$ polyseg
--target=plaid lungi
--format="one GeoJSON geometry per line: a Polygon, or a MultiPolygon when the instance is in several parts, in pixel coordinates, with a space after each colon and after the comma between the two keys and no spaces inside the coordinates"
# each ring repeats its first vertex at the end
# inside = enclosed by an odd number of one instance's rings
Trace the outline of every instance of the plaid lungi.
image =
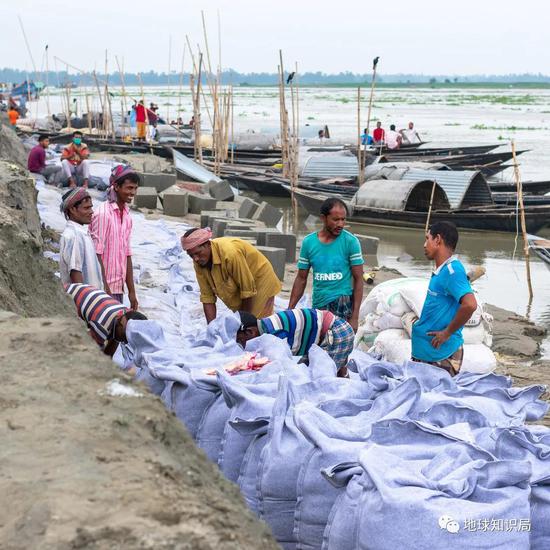
{"type": "Polygon", "coordinates": [[[352,312],[352,296],[340,296],[339,298],[320,307],[318,309],[331,311],[335,316],[347,321],[351,318],[352,312]]]}
{"type": "Polygon", "coordinates": [[[353,349],[355,334],[352,327],[345,319],[338,318],[334,320],[332,327],[327,332],[320,347],[325,350],[334,361],[338,369],[347,366],[348,357],[353,349]]]}

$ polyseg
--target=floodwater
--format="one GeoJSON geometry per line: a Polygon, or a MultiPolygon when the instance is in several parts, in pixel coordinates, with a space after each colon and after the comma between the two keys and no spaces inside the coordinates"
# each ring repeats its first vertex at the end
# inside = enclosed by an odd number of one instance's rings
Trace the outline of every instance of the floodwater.
{"type": "MultiPolygon", "coordinates": [[[[423,140],[439,144],[479,144],[498,143],[507,148],[513,138],[518,150],[530,150],[519,157],[522,179],[550,179],[550,89],[492,88],[433,89],[428,87],[420,89],[386,88],[375,91],[371,127],[378,118],[386,128],[393,123],[400,129],[412,120],[423,140]]],[[[515,234],[462,232],[457,252],[466,266],[480,265],[486,268],[486,275],[474,284],[484,301],[517,312],[550,329],[550,272],[538,258],[532,258],[531,267],[534,297],[529,304],[522,240],[519,236],[514,254],[515,234]]],[[[356,143],[357,119],[357,90],[352,88],[304,88],[299,91],[299,111],[300,125],[311,137],[326,123],[334,141],[356,143]]],[[[401,229],[359,225],[351,225],[351,231],[380,238],[378,257],[370,262],[398,269],[406,275],[428,275],[431,267],[423,254],[423,233],[416,229],[401,229]],[[409,260],[398,261],[405,253],[413,257],[409,260]]],[[[276,88],[242,88],[234,88],[234,133],[262,133],[277,134],[279,121],[278,93],[276,88]]],[[[186,122],[192,113],[189,89],[184,87],[179,95],[177,85],[169,89],[165,87],[147,87],[144,93],[147,104],[152,101],[159,105],[161,115],[175,119],[179,113],[186,122]]],[[[288,199],[268,199],[285,210],[285,228],[301,236],[314,228],[304,225],[305,215],[301,213],[297,228],[293,227],[288,199]]],[[[79,112],[86,112],[85,92],[71,90],[71,99],[76,98],[79,112]]],[[[31,116],[46,114],[45,98],[39,102],[29,104],[31,116]]],[[[62,111],[62,94],[58,91],[49,98],[52,111],[62,111]]],[[[113,110],[120,111],[124,103],[118,89],[113,88],[113,110]]],[[[362,90],[362,127],[366,126],[368,90],[362,90]]],[[[140,99],[142,93],[136,88],[127,88],[127,95],[140,99]]],[[[99,111],[99,101],[89,95],[88,104],[99,111]]],[[[544,345],[544,355],[550,358],[550,338],[544,345]]],[[[499,177],[510,180],[513,174],[509,168],[499,177]]],[[[208,117],[203,115],[203,122],[207,127],[208,117]]],[[[549,236],[550,230],[540,232],[549,236]]]]}

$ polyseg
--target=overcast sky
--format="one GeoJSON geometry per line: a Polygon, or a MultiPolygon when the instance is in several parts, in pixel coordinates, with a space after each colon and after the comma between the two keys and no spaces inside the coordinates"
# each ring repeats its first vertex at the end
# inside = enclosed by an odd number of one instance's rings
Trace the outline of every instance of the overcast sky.
{"type": "Polygon", "coordinates": [[[550,73],[550,44],[548,25],[550,18],[550,2],[543,0],[462,0],[455,2],[440,0],[383,0],[379,1],[335,0],[200,0],[94,0],[87,2],[60,0],[0,0],[0,36],[1,66],[33,69],[17,18],[21,16],[37,68],[41,68],[45,45],[49,44],[50,69],[54,69],[54,55],[86,70],[104,67],[105,48],[109,51],[111,70],[116,69],[114,55],[124,58],[126,71],[168,70],[169,37],[172,36],[172,69],[179,69],[186,34],[195,48],[197,43],[203,45],[201,9],[205,10],[213,66],[217,61],[217,10],[221,17],[223,67],[245,72],[276,72],[279,47],[283,50],[286,65],[298,62],[300,71],[347,72],[369,73],[372,57],[381,56],[380,73],[466,74],[550,73]]]}

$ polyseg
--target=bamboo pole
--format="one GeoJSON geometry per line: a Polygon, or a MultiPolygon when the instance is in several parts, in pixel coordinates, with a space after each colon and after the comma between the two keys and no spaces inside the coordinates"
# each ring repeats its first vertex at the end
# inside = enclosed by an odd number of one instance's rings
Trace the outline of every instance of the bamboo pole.
{"type": "Polygon", "coordinates": [[[284,68],[283,61],[282,50],[279,50],[279,57],[280,63],[279,67],[280,71],[279,78],[280,76],[280,97],[281,103],[280,107],[281,111],[281,141],[282,153],[283,173],[283,177],[289,177],[289,161],[288,122],[288,112],[286,108],[285,94],[284,68]]]}
{"type": "Polygon", "coordinates": [[[434,181],[432,187],[429,205],[428,213],[426,222],[425,227],[425,232],[424,230],[425,235],[428,231],[431,215],[435,190],[437,184],[435,180],[434,181]]]}
{"type": "Polygon", "coordinates": [[[45,58],[46,66],[46,76],[45,80],[46,90],[46,97],[47,109],[48,117],[52,116],[51,115],[50,99],[49,88],[49,63],[48,46],[47,44],[45,48],[45,52],[46,60],[45,58]]]}
{"type": "Polygon", "coordinates": [[[359,86],[357,89],[357,147],[358,169],[358,173],[357,182],[360,187],[364,180],[364,172],[362,158],[361,135],[361,116],[360,112],[361,96],[361,89],[359,86]]]}
{"type": "Polygon", "coordinates": [[[97,90],[98,94],[98,97],[100,105],[101,110],[102,114],[104,112],[104,108],[102,99],[101,92],[97,75],[96,71],[94,69],[93,74],[93,75],[97,90]]]}
{"type": "Polygon", "coordinates": [[[514,174],[516,182],[518,201],[520,213],[521,226],[524,244],[524,250],[526,265],[526,269],[529,297],[530,302],[533,298],[533,289],[531,280],[530,261],[530,252],[527,234],[524,208],[522,183],[516,154],[515,143],[513,140],[511,144],[514,167],[514,174]]]}
{"type": "MultiPolygon", "coordinates": [[[[105,50],[105,92],[106,102],[108,107],[109,119],[112,135],[113,141],[115,138],[115,131],[114,122],[112,114],[112,110],[111,101],[109,93],[108,82],[108,52],[109,51],[105,50]]],[[[107,124],[106,127],[106,133],[107,131],[107,124]]],[[[105,121],[105,114],[104,119],[105,121]]]]}
{"type": "Polygon", "coordinates": [[[168,64],[168,99],[167,114],[167,118],[168,124],[171,124],[170,115],[170,101],[171,91],[170,78],[171,66],[172,44],[172,39],[170,34],[169,36],[169,41],[168,64]]]}
{"type": "MultiPolygon", "coordinates": [[[[127,113],[127,109],[126,94],[124,72],[124,60],[122,60],[122,64],[119,63],[118,56],[115,56],[115,59],[120,76],[122,97],[121,101],[122,117],[122,128],[123,138],[127,137],[126,136],[126,123],[125,121],[127,113]]],[[[131,138],[131,129],[128,121],[128,133],[131,138]]]]}
{"type": "Polygon", "coordinates": [[[183,88],[184,68],[185,58],[186,46],[184,43],[184,49],[183,47],[181,66],[179,78],[178,96],[177,111],[177,118],[176,120],[178,133],[176,139],[176,146],[179,142],[180,133],[180,129],[181,109],[181,103],[183,92],[183,88]]]}
{"type": "Polygon", "coordinates": [[[233,86],[231,86],[231,155],[230,160],[231,164],[234,164],[234,150],[235,146],[234,141],[234,103],[233,86]]]}
{"type": "Polygon", "coordinates": [[[366,135],[362,159],[362,173],[364,178],[364,170],[366,163],[366,150],[368,139],[369,132],[374,92],[377,68],[379,57],[376,57],[373,61],[373,70],[371,84],[370,94],[369,99],[367,120],[366,131],[366,135]]]}

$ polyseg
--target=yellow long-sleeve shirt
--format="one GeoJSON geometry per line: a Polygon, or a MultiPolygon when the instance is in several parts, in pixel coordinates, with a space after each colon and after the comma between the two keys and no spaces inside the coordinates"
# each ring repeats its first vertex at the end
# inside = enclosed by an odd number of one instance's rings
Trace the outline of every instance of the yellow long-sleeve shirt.
{"type": "Polygon", "coordinates": [[[251,313],[258,316],[263,312],[266,302],[271,298],[279,293],[282,287],[269,261],[252,244],[237,238],[223,237],[211,240],[212,254],[212,264],[211,268],[200,266],[194,262],[195,271],[200,288],[200,299],[202,303],[216,303],[216,299],[220,298],[231,311],[239,311],[243,299],[254,298],[251,313]]]}

